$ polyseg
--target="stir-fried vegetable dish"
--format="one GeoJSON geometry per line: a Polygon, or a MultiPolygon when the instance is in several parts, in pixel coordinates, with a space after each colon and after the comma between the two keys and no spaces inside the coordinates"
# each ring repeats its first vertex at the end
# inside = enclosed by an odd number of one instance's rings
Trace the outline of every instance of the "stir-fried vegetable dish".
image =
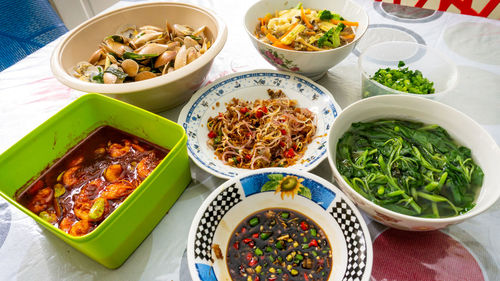
{"type": "Polygon", "coordinates": [[[269,88],[268,92],[271,98],[266,100],[256,100],[251,102],[234,99],[226,106],[226,111],[208,119],[207,126],[209,131],[208,136],[208,145],[214,149],[215,153],[225,164],[240,168],[253,169],[268,167],[286,167],[292,165],[303,156],[308,144],[312,141],[316,133],[315,114],[305,108],[297,108],[297,101],[289,99],[281,90],[274,91],[269,88]]]}
{"type": "Polygon", "coordinates": [[[300,213],[285,209],[267,209],[252,215],[239,224],[229,241],[227,253],[227,262],[230,275],[233,280],[251,281],[286,280],[318,280],[328,280],[332,267],[332,253],[330,244],[322,229],[310,219],[300,213]]]}
{"type": "Polygon", "coordinates": [[[421,71],[417,70],[411,70],[406,67],[403,61],[399,61],[398,69],[384,68],[386,69],[380,69],[369,79],[371,79],[383,85],[398,91],[417,94],[431,94],[435,92],[433,85],[434,83],[430,81],[422,75],[421,71]]]}
{"type": "Polygon", "coordinates": [[[92,231],[122,203],[140,184],[152,171],[167,154],[168,150],[162,148],[109,126],[105,126],[98,129],[72,149],[55,164],[48,168],[39,178],[26,188],[21,188],[16,196],[18,202],[48,222],[73,236],[82,236],[92,231]]]}
{"type": "Polygon", "coordinates": [[[80,62],[72,70],[73,75],[81,80],[96,83],[112,84],[145,80],[170,73],[190,63],[207,51],[211,45],[210,32],[206,26],[202,26],[196,29],[186,25],[175,24],[171,26],[167,20],[165,28],[149,25],[138,27],[131,25],[125,25],[121,27],[113,34],[103,39],[98,50],[93,53],[87,62],[80,62]]]}
{"type": "Polygon", "coordinates": [[[291,50],[304,51],[319,51],[333,49],[347,44],[353,41],[355,37],[355,30],[358,25],[358,22],[351,22],[346,20],[340,15],[328,10],[322,10],[320,11],[303,7],[301,3],[296,7],[288,10],[276,11],[274,15],[268,14],[264,17],[259,19],[259,23],[256,29],[255,34],[258,39],[275,47],[291,50]]]}
{"type": "Polygon", "coordinates": [[[415,122],[396,120],[380,120],[375,122],[354,123],[338,142],[336,160],[338,169],[344,179],[350,186],[364,197],[381,206],[396,212],[419,217],[438,218],[454,216],[465,213],[474,207],[477,194],[482,184],[484,175],[480,167],[473,162],[470,149],[457,144],[444,129],[437,125],[427,125],[415,122]]]}

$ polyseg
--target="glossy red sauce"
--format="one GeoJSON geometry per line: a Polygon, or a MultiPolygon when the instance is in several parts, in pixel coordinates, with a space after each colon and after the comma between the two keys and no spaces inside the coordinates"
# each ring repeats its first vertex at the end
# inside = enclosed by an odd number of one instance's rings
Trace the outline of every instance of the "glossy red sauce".
{"type": "Polygon", "coordinates": [[[74,147],[53,165],[46,169],[38,179],[20,188],[16,193],[17,201],[45,220],[71,235],[78,236],[84,235],[92,231],[122,203],[142,182],[168,153],[168,149],[162,148],[147,141],[109,126],[104,126],[96,129],[85,139],[74,147]]]}

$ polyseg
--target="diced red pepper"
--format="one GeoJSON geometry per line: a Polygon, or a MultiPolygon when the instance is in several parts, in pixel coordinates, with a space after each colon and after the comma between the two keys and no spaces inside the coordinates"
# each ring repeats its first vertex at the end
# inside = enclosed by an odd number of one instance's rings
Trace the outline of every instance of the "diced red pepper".
{"type": "Polygon", "coordinates": [[[258,238],[259,237],[259,233],[255,233],[253,234],[252,235],[253,238],[258,238]]]}
{"type": "Polygon", "coordinates": [[[247,261],[250,261],[253,257],[251,253],[247,253],[246,258],[247,261]]]}
{"type": "Polygon", "coordinates": [[[304,280],[309,281],[309,279],[306,273],[302,274],[304,275],[304,280]]]}
{"type": "Polygon", "coordinates": [[[241,233],[245,233],[246,232],[246,228],[244,226],[241,230],[241,233]]]}
{"type": "Polygon", "coordinates": [[[258,276],[256,276],[254,280],[255,281],[260,281],[260,277],[258,276]]]}
{"type": "Polygon", "coordinates": [[[257,260],[254,256],[249,262],[249,266],[253,266],[252,267],[256,265],[258,262],[258,258],[257,260]]]}
{"type": "Polygon", "coordinates": [[[239,243],[237,242],[236,241],[233,245],[233,246],[237,251],[239,248],[239,243]]]}
{"type": "Polygon", "coordinates": [[[250,154],[246,154],[245,157],[245,159],[250,160],[252,159],[252,156],[250,154]]]}
{"type": "Polygon", "coordinates": [[[223,116],[223,114],[221,112],[217,115],[222,118],[223,116]]]}
{"type": "Polygon", "coordinates": [[[257,118],[261,118],[263,116],[263,112],[259,110],[255,113],[255,114],[257,118]]]}
{"type": "Polygon", "coordinates": [[[253,240],[248,243],[248,244],[250,248],[253,248],[255,246],[255,242],[253,240]]]}
{"type": "Polygon", "coordinates": [[[309,227],[307,223],[304,221],[303,220],[300,224],[300,226],[303,231],[307,231],[309,227]]]}
{"type": "Polygon", "coordinates": [[[244,114],[248,112],[249,111],[247,107],[244,107],[240,109],[240,112],[244,114]]]}
{"type": "Polygon", "coordinates": [[[211,139],[216,137],[217,135],[214,131],[210,131],[208,134],[208,137],[211,138],[211,139]]]}
{"type": "Polygon", "coordinates": [[[284,142],[280,141],[280,143],[279,143],[281,147],[285,147],[286,145],[284,142]]]}
{"type": "Polygon", "coordinates": [[[295,144],[293,144],[292,147],[296,152],[297,150],[297,145],[295,144]]]}
{"type": "Polygon", "coordinates": [[[246,238],[242,240],[245,244],[247,244],[251,241],[253,240],[249,238],[246,238]]]}
{"type": "Polygon", "coordinates": [[[295,153],[293,149],[291,147],[289,150],[284,153],[284,156],[287,158],[293,158],[295,155],[295,153]]]}
{"type": "Polygon", "coordinates": [[[282,135],[286,135],[287,133],[288,132],[284,129],[281,129],[281,131],[282,135]]]}
{"type": "Polygon", "coordinates": [[[268,281],[276,281],[277,279],[277,277],[270,277],[269,276],[268,281]]]}
{"type": "Polygon", "coordinates": [[[309,246],[310,247],[318,247],[318,244],[316,239],[314,239],[310,241],[309,246]]]}
{"type": "Polygon", "coordinates": [[[268,113],[268,111],[267,107],[264,106],[259,109],[261,110],[265,113],[268,113]]]}

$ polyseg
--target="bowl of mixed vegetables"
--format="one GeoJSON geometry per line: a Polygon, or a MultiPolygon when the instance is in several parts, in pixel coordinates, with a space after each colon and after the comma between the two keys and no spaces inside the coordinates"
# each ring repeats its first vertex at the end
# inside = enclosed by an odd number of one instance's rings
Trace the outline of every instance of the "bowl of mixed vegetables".
{"type": "Polygon", "coordinates": [[[388,95],[364,99],[347,107],[335,121],[329,134],[328,157],[335,179],[342,190],[362,209],[376,220],[388,226],[404,230],[417,231],[435,230],[461,222],[485,211],[500,197],[500,191],[496,186],[500,180],[500,175],[497,171],[500,158],[500,149],[493,139],[480,125],[464,114],[446,105],[425,98],[399,95],[388,95]]]}
{"type": "Polygon", "coordinates": [[[342,0],[326,1],[309,0],[305,1],[276,1],[264,0],[258,2],[248,9],[244,19],[246,30],[252,42],[261,55],[270,63],[278,69],[302,74],[314,80],[321,78],[329,68],[334,66],[347,57],[354,47],[356,43],[364,34],[368,25],[368,17],[365,11],[356,3],[342,0]]]}
{"type": "Polygon", "coordinates": [[[381,95],[394,94],[399,94],[424,97],[432,99],[440,99],[454,88],[457,82],[458,73],[455,64],[437,51],[427,46],[412,42],[389,41],[381,43],[368,47],[359,57],[358,62],[362,78],[362,98],[381,95]]]}

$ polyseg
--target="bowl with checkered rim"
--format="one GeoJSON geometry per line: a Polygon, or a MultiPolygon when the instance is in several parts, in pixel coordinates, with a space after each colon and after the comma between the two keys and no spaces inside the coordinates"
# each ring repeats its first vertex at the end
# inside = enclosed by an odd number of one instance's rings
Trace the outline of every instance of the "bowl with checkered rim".
{"type": "Polygon", "coordinates": [[[184,127],[188,136],[187,147],[190,158],[202,169],[218,177],[228,179],[250,170],[233,167],[225,164],[216,156],[213,149],[207,144],[209,131],[207,127],[208,118],[217,116],[220,112],[226,112],[225,104],[230,102],[234,98],[250,101],[258,99],[269,99],[267,89],[282,90],[289,98],[298,102],[298,107],[307,108],[315,114],[316,128],[315,139],[309,144],[302,158],[290,167],[301,170],[309,171],[318,165],[326,156],[327,135],[334,120],[340,114],[341,109],[329,91],[325,88],[306,77],[293,73],[271,70],[255,70],[231,74],[218,79],[197,91],[183,108],[178,119],[178,124],[184,127]]]}
{"type": "Polygon", "coordinates": [[[229,241],[234,230],[244,219],[257,212],[268,209],[289,209],[302,214],[314,221],[323,231],[329,241],[332,252],[332,269],[328,280],[346,281],[351,280],[369,280],[371,273],[373,258],[372,243],[366,223],[360,213],[355,206],[336,186],[322,178],[308,172],[286,168],[267,168],[258,170],[232,178],[220,186],[207,197],[198,210],[193,220],[188,237],[187,256],[190,273],[193,280],[202,281],[231,280],[226,260],[229,241]],[[293,195],[288,191],[282,191],[268,183],[275,181],[279,185],[282,180],[294,176],[300,184],[300,188],[296,188],[293,195]],[[218,258],[214,251],[214,247],[219,248],[223,256],[218,258]]]}

